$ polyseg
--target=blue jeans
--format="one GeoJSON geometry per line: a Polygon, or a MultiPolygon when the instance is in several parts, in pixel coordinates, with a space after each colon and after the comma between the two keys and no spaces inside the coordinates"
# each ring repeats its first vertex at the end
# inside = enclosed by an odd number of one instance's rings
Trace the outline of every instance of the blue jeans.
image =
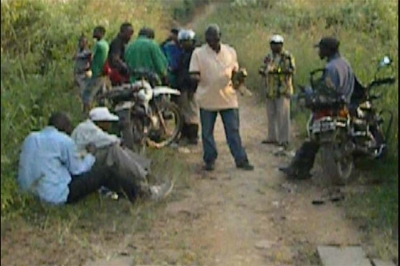
{"type": "Polygon", "coordinates": [[[218,154],[214,138],[214,128],[218,112],[221,116],[222,120],[226,137],[231,153],[235,160],[236,165],[246,162],[248,162],[247,154],[242,146],[241,139],[239,131],[239,113],[238,109],[228,109],[216,111],[212,111],[200,109],[200,115],[202,136],[203,154],[203,159],[205,163],[213,163],[217,158],[218,154]]]}

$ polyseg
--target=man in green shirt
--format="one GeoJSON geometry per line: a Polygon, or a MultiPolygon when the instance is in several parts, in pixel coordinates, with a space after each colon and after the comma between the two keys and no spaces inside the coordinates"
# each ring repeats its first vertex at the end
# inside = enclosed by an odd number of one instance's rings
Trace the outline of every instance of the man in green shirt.
{"type": "Polygon", "coordinates": [[[87,114],[90,109],[90,106],[92,102],[94,97],[101,87],[107,84],[107,75],[104,71],[104,65],[106,62],[109,50],[109,45],[105,39],[104,41],[104,36],[106,31],[103,26],[97,26],[93,31],[93,38],[97,40],[94,46],[92,54],[93,54],[92,59],[91,65],[92,77],[88,81],[86,88],[83,92],[82,98],[83,104],[83,112],[87,114]]]}
{"type": "MultiPolygon", "coordinates": [[[[148,28],[144,28],[140,30],[138,38],[132,43],[128,46],[125,52],[125,60],[127,65],[130,70],[139,69],[145,69],[153,72],[157,74],[161,79],[161,80],[166,81],[168,63],[166,58],[159,46],[153,40],[148,37],[148,28]]],[[[136,81],[137,77],[131,76],[130,80],[132,82],[136,81]]]]}

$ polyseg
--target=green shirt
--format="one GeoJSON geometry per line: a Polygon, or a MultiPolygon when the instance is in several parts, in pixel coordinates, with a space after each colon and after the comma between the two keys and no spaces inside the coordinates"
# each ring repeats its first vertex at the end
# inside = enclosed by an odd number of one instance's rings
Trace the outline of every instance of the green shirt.
{"type": "MultiPolygon", "coordinates": [[[[132,43],[128,45],[128,46],[125,52],[125,60],[127,65],[130,70],[142,68],[149,70],[154,72],[161,77],[167,74],[168,61],[157,43],[152,40],[145,37],[140,37],[132,43]]],[[[135,77],[131,77],[131,82],[135,82],[135,77]]]]}
{"type": "Polygon", "coordinates": [[[107,59],[109,48],[109,44],[104,39],[100,39],[102,40],[97,41],[93,49],[93,55],[91,67],[93,77],[97,77],[102,76],[103,68],[105,63],[107,59]]]}

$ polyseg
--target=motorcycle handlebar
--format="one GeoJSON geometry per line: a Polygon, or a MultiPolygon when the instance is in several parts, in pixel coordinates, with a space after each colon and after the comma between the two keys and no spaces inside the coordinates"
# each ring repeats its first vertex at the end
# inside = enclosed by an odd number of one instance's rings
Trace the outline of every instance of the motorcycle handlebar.
{"type": "Polygon", "coordinates": [[[389,77],[387,78],[377,79],[370,83],[368,87],[370,88],[375,86],[379,86],[389,84],[394,84],[396,80],[394,77],[389,77]]]}

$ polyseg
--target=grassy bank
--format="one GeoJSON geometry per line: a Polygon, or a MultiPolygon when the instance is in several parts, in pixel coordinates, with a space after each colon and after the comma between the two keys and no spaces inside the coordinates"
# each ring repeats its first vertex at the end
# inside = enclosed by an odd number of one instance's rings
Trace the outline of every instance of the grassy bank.
{"type": "MultiPolygon", "coordinates": [[[[136,33],[144,25],[154,27],[156,34],[156,40],[161,41],[167,36],[170,23],[172,19],[170,7],[166,8],[164,1],[123,0],[119,1],[91,0],[52,1],[46,0],[16,0],[1,2],[1,144],[1,203],[2,219],[10,215],[16,214],[24,210],[27,202],[18,194],[15,179],[20,145],[23,139],[30,131],[42,128],[47,122],[49,114],[55,110],[64,110],[70,113],[75,123],[81,120],[81,106],[73,86],[73,62],[72,57],[75,52],[79,36],[84,33],[91,39],[91,34],[93,27],[100,24],[106,27],[106,40],[111,41],[118,31],[119,25],[123,22],[128,21],[132,23],[136,33]]],[[[173,7],[179,7],[178,2],[173,7]]]]}
{"type": "MultiPolygon", "coordinates": [[[[367,83],[372,79],[377,63],[384,55],[388,54],[394,59],[398,58],[397,21],[397,2],[393,0],[382,1],[372,0],[361,0],[357,1],[345,0],[338,1],[326,0],[322,6],[319,0],[238,0],[227,2],[220,7],[218,11],[198,28],[200,36],[209,22],[215,22],[221,27],[224,41],[236,48],[241,65],[247,68],[249,73],[248,84],[249,88],[262,94],[262,84],[257,72],[263,57],[270,50],[268,41],[271,35],[277,33],[283,35],[285,39],[285,48],[293,54],[296,60],[297,72],[294,79],[296,84],[308,84],[308,73],[312,70],[323,66],[324,62],[320,61],[313,45],[324,35],[336,35],[341,41],[341,53],[350,61],[355,72],[360,81],[367,83]]],[[[370,176],[378,177],[383,183],[376,186],[370,186],[364,194],[354,193],[347,204],[352,217],[362,221],[365,226],[366,230],[379,230],[380,234],[387,238],[398,234],[391,229],[398,226],[398,181],[397,177],[398,157],[397,149],[398,129],[398,82],[395,86],[382,88],[383,99],[376,103],[381,107],[391,110],[395,115],[393,127],[390,138],[390,148],[389,157],[383,161],[368,162],[362,167],[364,178],[369,182],[370,176]]],[[[296,114],[295,120],[298,128],[305,134],[305,120],[308,114],[296,114]]],[[[385,245],[381,245],[386,253],[396,254],[394,250],[388,249],[385,245]]],[[[394,68],[398,69],[398,61],[394,60],[394,68]]]]}

